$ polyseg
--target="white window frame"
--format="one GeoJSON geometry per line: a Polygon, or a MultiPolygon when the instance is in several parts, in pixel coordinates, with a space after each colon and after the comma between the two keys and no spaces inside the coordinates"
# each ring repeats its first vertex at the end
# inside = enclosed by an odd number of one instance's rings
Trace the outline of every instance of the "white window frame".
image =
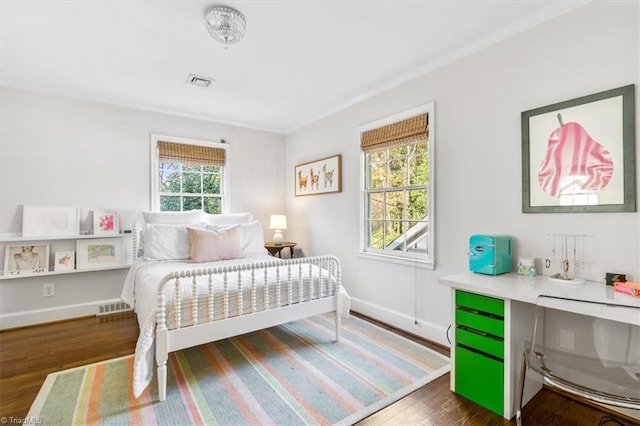
{"type": "Polygon", "coordinates": [[[431,102],[358,127],[358,143],[363,132],[398,122],[422,114],[428,114],[428,134],[429,176],[427,185],[429,230],[427,235],[428,247],[428,253],[421,254],[394,253],[390,251],[374,250],[367,249],[366,218],[368,214],[367,199],[365,190],[366,180],[366,154],[361,151],[360,172],[360,215],[358,221],[359,225],[358,252],[361,257],[403,264],[412,266],[416,265],[422,268],[433,270],[435,266],[435,199],[434,194],[435,178],[435,107],[435,103],[431,102]]]}
{"type": "Polygon", "coordinates": [[[231,151],[230,147],[227,143],[199,140],[170,136],[156,134],[152,134],[150,146],[150,183],[151,187],[150,196],[150,205],[152,211],[160,211],[160,198],[158,188],[159,179],[158,172],[159,163],[158,160],[157,147],[158,141],[162,141],[185,144],[211,147],[225,149],[225,164],[222,168],[222,192],[221,197],[222,209],[222,213],[229,213],[231,199],[230,194],[230,175],[231,151]]]}

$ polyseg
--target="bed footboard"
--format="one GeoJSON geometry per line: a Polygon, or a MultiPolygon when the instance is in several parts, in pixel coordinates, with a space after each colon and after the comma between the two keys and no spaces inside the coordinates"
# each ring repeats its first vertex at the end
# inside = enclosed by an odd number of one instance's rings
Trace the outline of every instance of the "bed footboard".
{"type": "Polygon", "coordinates": [[[346,295],[341,288],[341,270],[339,260],[334,256],[318,256],[294,259],[273,260],[244,264],[199,268],[167,274],[158,287],[156,313],[156,355],[159,397],[162,402],[166,398],[167,359],[170,352],[328,312],[335,312],[336,341],[340,338],[341,317],[346,295]]]}

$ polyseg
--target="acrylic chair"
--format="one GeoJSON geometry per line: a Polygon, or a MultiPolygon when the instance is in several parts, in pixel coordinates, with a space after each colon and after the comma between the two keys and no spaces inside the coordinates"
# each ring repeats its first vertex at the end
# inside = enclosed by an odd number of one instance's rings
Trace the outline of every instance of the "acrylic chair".
{"type": "Polygon", "coordinates": [[[535,318],[531,340],[525,343],[519,385],[516,397],[516,424],[522,426],[521,410],[527,370],[532,370],[541,376],[543,385],[592,401],[613,406],[640,410],[640,306],[630,306],[619,304],[610,304],[539,295],[535,309],[535,318]]]}

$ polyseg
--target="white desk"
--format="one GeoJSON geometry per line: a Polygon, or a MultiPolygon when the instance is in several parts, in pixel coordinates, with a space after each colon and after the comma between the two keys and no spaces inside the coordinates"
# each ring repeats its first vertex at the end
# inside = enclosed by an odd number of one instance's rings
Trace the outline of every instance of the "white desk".
{"type": "MultiPolygon", "coordinates": [[[[440,278],[438,283],[452,287],[452,300],[455,301],[455,290],[461,290],[504,300],[505,315],[504,320],[504,346],[505,350],[504,365],[504,417],[510,419],[515,415],[515,391],[518,382],[525,337],[530,336],[534,318],[534,309],[538,296],[543,295],[630,306],[640,307],[640,298],[635,298],[625,294],[614,292],[613,287],[607,286],[603,283],[589,282],[582,284],[565,284],[552,282],[547,276],[525,277],[512,273],[493,276],[478,274],[468,271],[440,278]]],[[[541,380],[526,380],[523,405],[531,399],[541,388],[541,380]]],[[[455,368],[451,369],[451,390],[455,392],[455,368]]],[[[618,410],[629,416],[640,415],[633,410],[618,410]]],[[[455,365],[455,351],[451,350],[452,367],[455,365]]],[[[455,346],[455,333],[451,333],[452,350],[455,346]]],[[[455,318],[455,303],[452,303],[451,318],[455,318]]],[[[640,318],[630,318],[629,322],[637,324],[640,318]]]]}

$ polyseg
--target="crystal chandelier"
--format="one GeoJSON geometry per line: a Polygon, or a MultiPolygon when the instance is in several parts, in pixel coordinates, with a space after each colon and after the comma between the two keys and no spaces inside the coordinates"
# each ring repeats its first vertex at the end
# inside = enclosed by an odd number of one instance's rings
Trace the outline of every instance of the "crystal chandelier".
{"type": "Polygon", "coordinates": [[[244,15],[235,9],[225,6],[214,6],[206,11],[204,18],[205,26],[212,37],[216,40],[222,43],[226,46],[238,43],[244,36],[246,28],[246,21],[244,15]]]}

